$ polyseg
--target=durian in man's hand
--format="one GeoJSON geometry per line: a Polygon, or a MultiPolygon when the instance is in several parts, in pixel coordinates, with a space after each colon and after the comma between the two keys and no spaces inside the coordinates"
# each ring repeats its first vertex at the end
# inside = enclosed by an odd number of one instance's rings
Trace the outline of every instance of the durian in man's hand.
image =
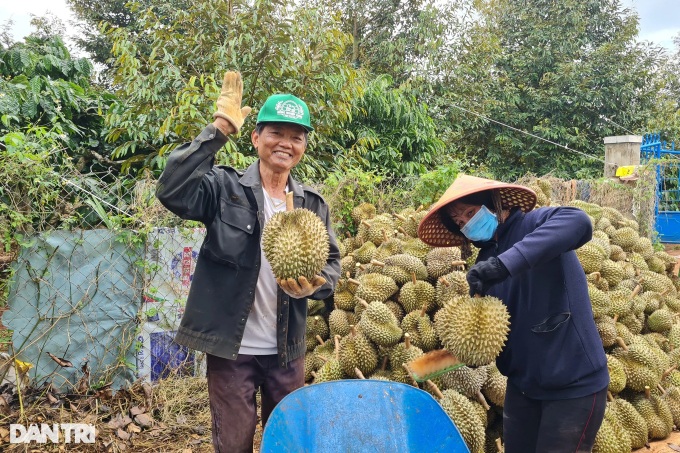
{"type": "Polygon", "coordinates": [[[309,282],[313,281],[326,264],[329,254],[329,236],[325,225],[315,213],[305,208],[293,208],[292,192],[289,192],[286,197],[287,205],[287,211],[275,213],[265,225],[262,235],[262,245],[265,256],[271,265],[274,275],[278,279],[287,279],[291,278],[296,280],[300,277],[305,277],[309,282]]]}

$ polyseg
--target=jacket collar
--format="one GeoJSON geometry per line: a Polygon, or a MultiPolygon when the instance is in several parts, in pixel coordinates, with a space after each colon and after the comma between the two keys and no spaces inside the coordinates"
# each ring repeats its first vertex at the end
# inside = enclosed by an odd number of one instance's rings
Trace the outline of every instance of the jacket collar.
{"type": "MultiPolygon", "coordinates": [[[[259,169],[260,159],[257,159],[254,163],[249,166],[239,181],[243,186],[250,187],[255,191],[258,203],[262,203],[261,197],[262,195],[262,183],[259,169]]],[[[304,192],[301,185],[289,174],[288,181],[288,189],[293,192],[295,198],[304,198],[304,192]]],[[[296,201],[294,206],[298,207],[302,204],[300,201],[296,201]]]]}
{"type": "Polygon", "coordinates": [[[510,213],[503,223],[499,224],[498,228],[496,233],[498,238],[502,237],[509,227],[521,217],[522,211],[517,206],[511,209],[510,213]]]}

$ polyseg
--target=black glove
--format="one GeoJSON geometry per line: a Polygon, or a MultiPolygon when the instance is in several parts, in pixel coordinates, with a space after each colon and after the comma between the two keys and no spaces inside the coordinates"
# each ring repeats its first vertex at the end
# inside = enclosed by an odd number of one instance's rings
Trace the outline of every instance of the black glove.
{"type": "Polygon", "coordinates": [[[472,266],[468,272],[466,277],[470,288],[469,293],[472,298],[476,293],[484,296],[490,287],[505,280],[510,275],[504,264],[497,257],[492,257],[484,261],[479,262],[472,266]]]}

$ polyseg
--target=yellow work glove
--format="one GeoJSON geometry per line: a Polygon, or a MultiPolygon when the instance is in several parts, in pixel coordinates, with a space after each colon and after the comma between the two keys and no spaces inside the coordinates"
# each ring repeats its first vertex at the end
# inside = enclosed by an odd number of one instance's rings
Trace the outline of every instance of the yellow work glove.
{"type": "Polygon", "coordinates": [[[239,72],[227,71],[224,76],[221,92],[216,104],[217,110],[213,115],[214,118],[220,117],[228,121],[238,132],[243,124],[246,117],[251,111],[250,107],[241,107],[243,86],[241,76],[239,72]]]}

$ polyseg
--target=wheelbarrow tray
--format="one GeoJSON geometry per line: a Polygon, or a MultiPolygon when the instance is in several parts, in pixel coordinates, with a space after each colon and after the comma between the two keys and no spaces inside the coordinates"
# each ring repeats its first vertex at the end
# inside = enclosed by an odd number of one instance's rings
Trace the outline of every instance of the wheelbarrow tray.
{"type": "Polygon", "coordinates": [[[264,453],[277,452],[308,452],[312,453],[373,452],[386,453],[395,452],[436,452],[469,453],[467,446],[455,425],[439,404],[429,393],[410,385],[389,381],[362,379],[349,379],[308,385],[287,395],[273,410],[264,430],[260,451],[264,453]]]}

